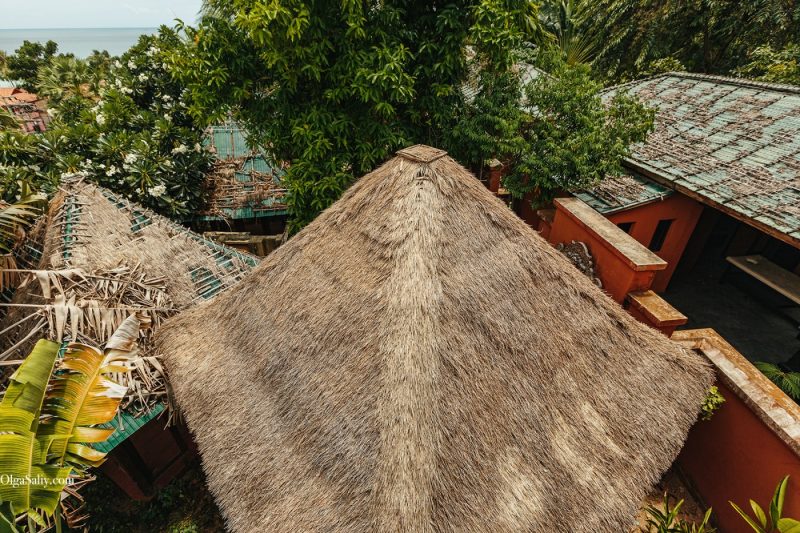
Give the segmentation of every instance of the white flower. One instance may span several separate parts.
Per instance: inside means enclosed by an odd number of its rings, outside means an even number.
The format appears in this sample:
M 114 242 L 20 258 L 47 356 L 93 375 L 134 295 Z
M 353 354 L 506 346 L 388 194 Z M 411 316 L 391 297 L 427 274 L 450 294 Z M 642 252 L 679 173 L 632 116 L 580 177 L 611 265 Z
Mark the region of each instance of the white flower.
M 140 73 L 138 76 L 139 81 L 143 82 L 147 80 L 147 76 L 146 73 Z
M 113 64 L 115 68 L 120 68 L 122 67 L 122 63 L 118 60 L 115 60 L 114 64 Z
M 126 164 L 132 164 L 136 162 L 138 158 L 138 156 L 134 153 L 130 153 L 125 156 L 124 160 Z
M 171 123 L 172 119 L 171 115 L 167 114 L 164 114 L 164 119 Z
M 200 152 L 202 148 L 200 144 L 201 143 L 195 143 L 194 150 L 194 151 L 198 153 Z
M 56 109 L 48 108 L 47 110 L 47 114 L 51 117 L 56 117 L 58 113 L 58 110 Z
M 157 198 L 163 195 L 166 191 L 166 186 L 162 184 L 161 184 L 150 188 L 148 192 L 152 197 Z
M 121 79 L 117 78 L 115 81 L 116 88 L 117 87 L 121 89 L 123 85 Z
M 163 95 L 163 100 L 167 102 L 171 101 L 172 99 L 172 97 L 170 95 L 166 94 L 167 95 Z
M 96 122 L 101 126 L 105 124 L 106 120 L 103 114 L 97 114 L 96 118 Z
M 172 149 L 172 154 L 174 155 L 186 153 L 188 151 L 188 147 L 184 144 L 183 143 L 179 145 L 179 146 Z
M 110 177 L 116 174 L 118 171 L 117 167 L 115 165 L 111 165 L 106 171 L 106 175 L 109 177 Z
M 145 53 L 148 57 L 152 57 L 154 55 L 159 51 L 157 47 L 153 46 L 151 46 Z
M 127 64 L 129 69 L 135 69 L 136 67 L 136 66 L 133 60 L 129 60 Z
M 132 94 L 134 90 L 128 87 L 121 87 L 120 90 L 123 94 Z

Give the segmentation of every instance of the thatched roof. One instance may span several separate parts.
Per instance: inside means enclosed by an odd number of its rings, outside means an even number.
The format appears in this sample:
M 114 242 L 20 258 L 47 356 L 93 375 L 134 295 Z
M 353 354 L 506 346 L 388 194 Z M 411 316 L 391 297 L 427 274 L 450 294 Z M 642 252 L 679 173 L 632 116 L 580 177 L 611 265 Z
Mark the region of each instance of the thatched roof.
M 23 359 L 36 339 L 44 337 L 59 341 L 68 339 L 102 346 L 124 319 L 138 311 L 146 316 L 152 327 L 142 332 L 141 353 L 145 358 L 134 372 L 124 375 L 123 383 L 131 387 L 132 411 L 147 411 L 166 395 L 166 387 L 151 342 L 152 333 L 167 316 L 211 297 L 234 284 L 258 264 L 258 258 L 210 241 L 184 227 L 120 197 L 105 189 L 77 179 L 67 179 L 50 203 L 48 212 L 34 229 L 17 261 L 24 280 L 14 295 L 6 313 L 0 315 L 0 359 Z
M 353 185 L 344 196 L 231 290 L 166 322 L 156 335 L 176 397 L 198 442 L 210 486 L 232 531 L 461 531 L 618 532 L 631 528 L 640 501 L 678 453 L 703 399 L 711 376 L 704 362 L 629 316 L 444 152 L 420 145 L 406 150 Z

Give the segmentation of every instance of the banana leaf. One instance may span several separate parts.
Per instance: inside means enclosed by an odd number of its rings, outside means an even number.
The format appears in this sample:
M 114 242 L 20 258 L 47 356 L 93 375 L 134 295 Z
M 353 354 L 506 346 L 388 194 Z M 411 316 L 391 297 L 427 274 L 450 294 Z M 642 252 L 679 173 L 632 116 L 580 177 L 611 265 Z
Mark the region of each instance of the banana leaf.
M 41 519 L 36 510 L 49 514 L 55 511 L 61 491 L 65 486 L 71 469 L 46 464 L 49 446 L 54 442 L 52 438 L 36 438 L 48 384 L 59 350 L 59 344 L 40 339 L 26 359 L 12 376 L 8 387 L 0 405 L 0 470 L 4 475 L 0 488 L 0 500 L 9 505 L 13 515 L 28 513 L 33 519 Z
M 53 379 L 43 409 L 43 421 L 38 433 L 43 437 L 52 437 L 47 461 L 60 465 L 70 465 L 80 470 L 90 466 L 100 466 L 106 455 L 85 444 L 103 442 L 113 434 L 114 429 L 91 427 L 109 422 L 114 418 L 127 389 L 109 378 L 110 374 L 128 372 L 138 338 L 140 322 L 134 314 L 124 321 L 108 342 L 104 352 L 87 345 L 72 343 L 67 347 L 66 352 Z

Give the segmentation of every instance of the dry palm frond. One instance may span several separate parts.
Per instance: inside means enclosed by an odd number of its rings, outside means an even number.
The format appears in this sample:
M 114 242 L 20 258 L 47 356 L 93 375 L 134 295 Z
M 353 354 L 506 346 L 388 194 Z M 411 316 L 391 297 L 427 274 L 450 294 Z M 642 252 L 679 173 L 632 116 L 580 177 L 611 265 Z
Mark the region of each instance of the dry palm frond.
M 129 372 L 116 377 L 128 391 L 122 407 L 133 407 L 137 410 L 147 409 L 165 397 L 167 393 L 163 369 L 150 348 L 152 329 L 173 312 L 174 307 L 161 279 L 150 279 L 139 265 L 135 268 L 123 267 L 88 274 L 78 269 L 30 271 L 20 285 L 30 295 L 37 295 L 36 303 L 27 303 L 35 307 L 23 307 L 10 311 L 10 317 L 18 317 L 22 322 L 6 334 L 6 340 L 17 344 L 17 353 L 23 352 L 33 339 L 27 337 L 30 330 L 30 315 L 41 316 L 46 323 L 45 336 L 57 342 L 65 340 L 87 344 L 103 344 L 113 341 L 113 335 L 133 316 L 138 316 L 142 326 L 138 333 L 140 342 L 145 348 Z

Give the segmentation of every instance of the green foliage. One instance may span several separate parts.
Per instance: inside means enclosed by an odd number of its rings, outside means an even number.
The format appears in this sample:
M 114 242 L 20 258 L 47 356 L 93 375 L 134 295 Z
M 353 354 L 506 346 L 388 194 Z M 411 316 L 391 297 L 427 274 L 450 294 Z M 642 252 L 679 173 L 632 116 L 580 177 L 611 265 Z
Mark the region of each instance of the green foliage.
M 645 512 L 648 517 L 646 525 L 648 528 L 648 533 L 713 533 L 717 530 L 708 524 L 712 513 L 711 507 L 707 510 L 701 523 L 697 524 L 688 522 L 680 517 L 679 512 L 685 500 L 678 501 L 674 507 L 670 507 L 670 496 L 665 492 L 663 507 L 649 506 L 645 508 Z
M 701 420 L 710 420 L 715 412 L 719 409 L 726 400 L 719 391 L 716 386 L 711 386 L 708 391 L 701 408 Z
M 656 59 L 650 62 L 638 72 L 638 77 L 646 78 L 669 72 L 681 72 L 686 71 L 686 67 L 677 59 L 673 57 L 666 57 L 664 58 Z
M 788 484 L 789 476 L 785 476 L 779 483 L 775 490 L 773 497 L 768 506 L 768 512 L 765 512 L 759 504 L 753 500 L 749 501 L 753 514 L 752 516 L 742 510 L 739 506 L 732 502 L 728 502 L 750 527 L 757 533 L 800 533 L 800 521 L 790 518 L 784 518 L 782 515 L 786 489 Z
M 750 62 L 737 69 L 735 73 L 742 76 L 768 82 L 786 83 L 800 85 L 800 43 L 795 43 L 787 46 L 780 50 L 775 50 L 769 45 L 759 46 L 750 52 L 748 58 Z
M 60 531 L 60 496 L 69 482 L 81 478 L 89 467 L 101 464 L 106 455 L 86 444 L 105 441 L 115 430 L 95 427 L 110 422 L 116 415 L 127 389 L 110 379 L 111 375 L 128 371 L 133 360 L 132 350 L 139 336 L 140 324 L 138 316 L 130 316 L 122 323 L 109 340 L 104 351 L 86 345 L 71 343 L 66 346 L 60 359 L 61 344 L 41 339 L 11 377 L 0 404 L 0 470 L 3 474 L 0 484 L 0 502 L 7 503 L 3 518 L 26 514 L 31 532 L 35 524 L 46 526 L 50 517 L 55 519 L 56 529 Z
M 10 80 L 19 81 L 21 87 L 29 91 L 35 91 L 38 74 L 39 69 L 50 61 L 57 51 L 57 44 L 53 41 L 49 41 L 44 44 L 25 40 L 21 46 L 12 54 L 7 56 L 5 60 L 5 78 Z
M 546 0 L 542 5 L 540 13 L 543 26 L 551 37 L 544 49 L 549 52 L 555 52 L 561 62 L 571 66 L 582 63 L 590 64 L 600 49 L 601 45 L 596 32 L 591 24 L 594 13 L 592 0 Z M 545 63 L 549 62 L 545 57 Z
M 37 523 L 41 524 L 44 520 L 41 515 L 51 516 L 55 513 L 61 492 L 66 484 L 72 468 L 48 463 L 48 450 L 54 439 L 39 437 L 40 419 L 45 401 L 48 383 L 56 361 L 59 345 L 49 341 L 40 340 L 26 359 L 11 377 L 0 406 L 0 471 L 7 476 L 0 485 L 0 501 L 9 503 L 12 515 L 26 514 Z
M 631 144 L 644 140 L 653 127 L 654 110 L 647 108 L 636 99 L 620 91 L 605 104 L 601 98 L 601 86 L 591 78 L 589 68 L 583 64 L 572 67 L 563 66 L 554 77 L 542 76 L 534 80 L 526 89 L 526 100 L 532 114 L 523 130 L 525 138 L 524 148 L 505 183 L 507 189 L 518 199 L 531 192 L 537 205 L 547 204 L 557 193 L 591 187 L 607 176 L 621 174 L 621 161 L 629 152 Z
M 495 158 L 504 159 L 521 151 L 524 140 L 521 134 L 522 123 L 524 116 L 520 109 L 521 90 L 518 74 L 509 70 L 498 74 L 484 69 L 479 75 L 480 90 L 473 101 L 465 103 L 462 113 L 454 126 L 446 143 L 452 156 L 469 166 L 481 178 L 486 160 Z
M 598 0 L 594 5 L 593 26 L 603 44 L 595 64 L 597 72 L 614 80 L 635 78 L 653 60 L 669 57 L 677 59 L 690 70 L 712 73 L 727 73 L 747 62 L 748 51 L 769 44 L 779 50 L 796 41 L 800 32 L 800 3 L 780 0 L 761 0 L 746 2 L 737 2 L 713 0 L 697 0 L 681 2 L 667 2 L 651 0 Z
M 755 362 L 754 364 L 761 372 L 784 392 L 789 396 L 796 401 L 800 401 L 800 372 L 785 371 L 779 365 L 763 362 Z
M 17 131 L 0 131 L 0 190 L 13 195 L 16 181 L 25 180 L 44 192 L 52 192 L 66 174 L 81 173 L 91 180 L 165 215 L 181 219 L 200 209 L 204 202 L 202 182 L 212 160 L 211 154 L 202 149 L 203 129 L 188 113 L 188 104 L 183 86 L 174 80 L 167 59 L 176 50 L 181 51 L 186 47 L 175 31 L 162 27 L 158 35 L 144 36 L 119 59 L 111 61 L 107 53 L 94 53 L 86 62 L 70 57 L 56 57 L 39 69 L 38 78 L 41 92 L 51 98 L 53 119 L 47 131 L 40 135 L 26 135 Z
M 464 45 L 470 44 L 481 66 L 498 73 L 511 67 L 513 48 L 524 40 L 541 39 L 535 4 L 521 0 L 398 1 L 380 2 L 315 2 L 292 0 L 278 2 L 209 0 L 197 29 L 185 28 L 191 49 L 189 53 L 175 52 L 172 59 L 192 96 L 192 113 L 197 119 L 218 120 L 231 110 L 250 133 L 253 141 L 266 147 L 275 160 L 292 162 L 284 179 L 294 230 L 302 227 L 333 202 L 356 177 L 368 172 L 403 145 L 419 142 L 450 148 L 449 133 L 465 112 L 462 86 L 469 74 Z

